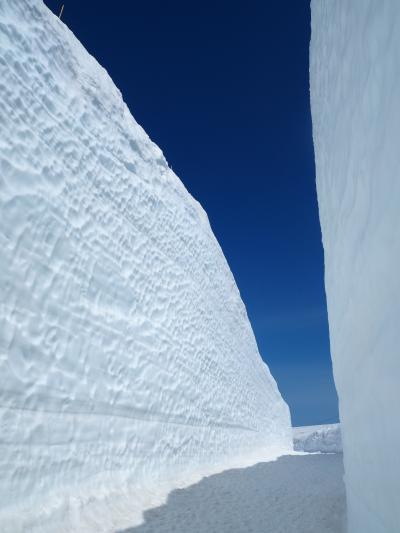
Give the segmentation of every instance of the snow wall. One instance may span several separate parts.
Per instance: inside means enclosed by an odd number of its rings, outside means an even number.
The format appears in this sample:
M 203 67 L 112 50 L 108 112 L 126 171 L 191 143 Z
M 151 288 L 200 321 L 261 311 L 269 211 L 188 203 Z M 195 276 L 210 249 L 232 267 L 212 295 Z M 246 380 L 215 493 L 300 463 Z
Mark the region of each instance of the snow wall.
M 314 453 L 318 452 L 323 453 L 342 453 L 342 446 L 340 424 L 329 424 L 325 425 L 307 426 L 293 427 L 293 442 L 295 451 L 301 451 L 310 453 Z
M 351 533 L 394 533 L 400 531 L 400 428 L 399 419 L 400 397 L 400 99 L 400 4 L 397 0 L 342 0 L 328 1 L 314 0 L 312 4 L 312 31 L 310 64 L 313 129 L 316 159 L 318 199 L 325 255 L 325 275 L 334 376 L 339 396 L 348 507 L 348 528 Z
M 16 531 L 30 518 L 29 532 L 45 523 L 44 513 L 57 512 L 67 530 L 110 530 L 118 525 L 117 521 L 106 525 L 112 510 L 90 525 L 81 523 L 83 492 L 88 501 L 107 495 L 113 487 L 171 484 L 191 476 L 287 452 L 292 448 L 289 412 L 266 365 L 262 362 L 238 289 L 202 207 L 192 198 L 167 164 L 161 152 L 132 117 L 111 79 L 64 25 L 38 0 L 5 0 L 0 3 L 0 280 L 0 529 Z M 138 493 L 128 501 L 132 508 Z

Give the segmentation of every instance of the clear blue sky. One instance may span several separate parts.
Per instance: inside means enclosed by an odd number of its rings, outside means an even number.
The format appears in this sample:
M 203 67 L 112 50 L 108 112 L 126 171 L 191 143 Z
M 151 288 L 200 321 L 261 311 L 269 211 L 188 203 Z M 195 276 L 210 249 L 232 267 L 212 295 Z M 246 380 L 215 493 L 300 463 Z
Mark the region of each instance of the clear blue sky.
M 217 0 L 187 1 L 65 0 L 63 20 L 111 75 L 136 119 L 163 151 L 169 163 L 191 193 L 204 207 L 234 275 L 249 315 L 262 356 L 268 364 L 291 410 L 293 425 L 338 421 L 337 399 L 332 377 L 323 276 L 323 254 L 317 206 L 309 97 L 308 52 L 310 33 L 309 0 L 288 2 Z M 58 13 L 62 0 L 45 0 L 52 10 Z

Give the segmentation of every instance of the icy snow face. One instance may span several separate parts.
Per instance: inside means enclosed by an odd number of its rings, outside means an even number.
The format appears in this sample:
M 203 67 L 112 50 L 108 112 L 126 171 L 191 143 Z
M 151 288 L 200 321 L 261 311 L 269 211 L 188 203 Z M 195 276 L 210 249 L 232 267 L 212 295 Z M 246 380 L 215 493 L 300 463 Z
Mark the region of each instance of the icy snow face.
M 318 199 L 325 254 L 325 277 L 328 305 L 331 346 L 335 379 L 339 395 L 348 506 L 349 531 L 367 533 L 400 532 L 400 462 L 399 458 L 400 440 L 399 410 L 400 402 L 400 266 L 400 97 L 400 4 L 397 0 L 387 1 L 367 0 L 353 1 L 337 0 L 333 2 L 312 1 L 311 98 L 316 159 Z
M 0 241 L 2 252 L 0 264 L 1 305 L 0 310 L 0 505 L 3 510 L 12 505 L 42 501 L 45 493 L 75 494 L 79 485 L 93 476 L 107 475 L 107 483 L 96 485 L 96 492 L 106 492 L 108 482 L 121 473 L 135 483 L 176 477 L 180 472 L 209 469 L 243 456 L 265 457 L 273 447 L 282 453 L 291 449 L 289 412 L 266 365 L 262 361 L 235 282 L 204 212 L 169 168 L 161 152 L 131 116 L 112 80 L 57 18 L 39 0 L 9 0 L 0 3 Z
M 293 436 L 294 450 L 307 452 L 311 453 L 315 452 L 328 453 L 342 453 L 342 445 L 340 428 L 340 424 L 328 424 L 326 425 L 293 427 Z

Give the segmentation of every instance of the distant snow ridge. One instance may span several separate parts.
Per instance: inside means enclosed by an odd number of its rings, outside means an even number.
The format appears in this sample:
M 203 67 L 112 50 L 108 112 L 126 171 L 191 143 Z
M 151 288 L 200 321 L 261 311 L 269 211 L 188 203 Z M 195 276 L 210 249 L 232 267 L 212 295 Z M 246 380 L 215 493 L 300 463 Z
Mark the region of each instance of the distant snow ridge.
M 292 449 L 289 412 L 266 365 L 262 361 L 236 284 L 203 210 L 169 168 L 161 152 L 132 117 L 111 79 L 61 22 L 38 0 L 7 0 L 0 3 L 0 281 L 0 529 L 17 531 L 31 519 L 30 531 L 42 526 L 53 511 L 66 522 L 54 531 L 109 530 L 121 523 L 122 510 L 110 523 L 112 512 L 108 506 L 101 519 L 93 513 L 92 522 L 82 526 L 83 496 L 92 502 L 126 486 L 157 487 L 232 465 L 282 454 Z M 127 503 L 131 506 L 142 496 L 138 494 Z
M 329 424 L 325 425 L 293 427 L 293 435 L 294 451 L 302 451 L 311 453 L 315 452 L 328 453 L 342 453 L 342 445 L 340 428 L 340 424 Z
M 400 430 L 399 417 L 400 395 L 400 65 L 400 2 L 396 0 L 323 1 L 313 0 L 312 5 L 312 35 L 310 64 L 313 129 L 316 159 L 318 199 L 325 255 L 325 277 L 333 367 L 339 398 L 348 509 L 348 530 L 353 533 L 396 533 L 400 531 Z

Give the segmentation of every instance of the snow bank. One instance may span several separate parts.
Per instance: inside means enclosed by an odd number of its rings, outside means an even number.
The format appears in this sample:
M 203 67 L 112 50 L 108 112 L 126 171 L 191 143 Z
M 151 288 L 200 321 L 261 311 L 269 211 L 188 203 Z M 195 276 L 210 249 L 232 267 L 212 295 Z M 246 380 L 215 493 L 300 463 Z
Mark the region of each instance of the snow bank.
M 325 274 L 334 375 L 339 396 L 348 507 L 349 531 L 367 533 L 400 532 L 400 462 L 399 458 L 400 440 L 399 408 L 400 404 L 400 174 L 400 69 L 400 3 L 396 0 L 379 1 L 375 0 L 322 2 L 315 0 L 312 5 L 311 78 L 311 98 L 316 159 L 318 199 L 325 255 Z
M 85 504 L 117 493 L 114 501 L 121 505 L 120 491 L 138 488 L 126 501 L 130 508 L 157 487 L 168 487 L 196 476 L 287 452 L 291 449 L 289 412 L 266 365 L 262 361 L 236 284 L 202 209 L 167 165 L 162 153 L 131 116 L 112 80 L 60 21 L 38 0 L 7 0 L 0 3 L 0 274 L 1 297 L 0 312 L 0 529 L 14 531 L 47 523 L 47 514 L 57 516 L 63 524 L 56 531 L 105 530 L 120 527 L 123 510 L 112 524 L 113 508 L 102 503 L 91 516 L 95 522 L 82 524 Z
M 311 453 L 315 452 L 330 453 L 342 453 L 342 445 L 340 428 L 340 424 L 329 424 L 327 425 L 305 426 L 293 428 L 293 442 L 295 451 L 302 451 Z

